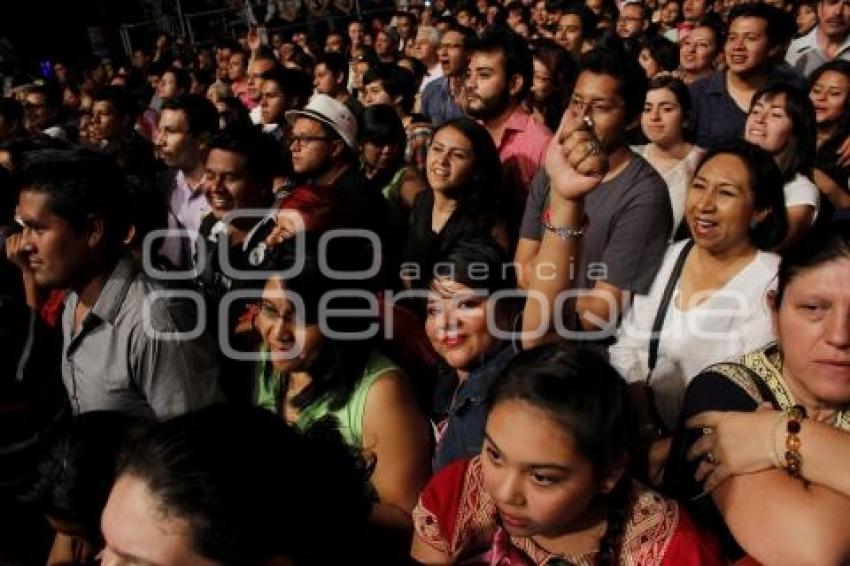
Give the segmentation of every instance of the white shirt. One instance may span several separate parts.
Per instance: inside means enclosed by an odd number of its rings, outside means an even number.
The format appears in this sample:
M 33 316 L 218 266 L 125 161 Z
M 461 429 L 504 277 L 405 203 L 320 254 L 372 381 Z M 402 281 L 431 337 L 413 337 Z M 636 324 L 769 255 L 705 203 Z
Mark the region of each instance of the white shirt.
M 704 302 L 686 311 L 680 309 L 678 303 L 679 291 L 677 286 L 666 313 L 660 336 L 657 362 L 650 381 L 659 413 L 666 426 L 672 428 L 678 423 L 684 391 L 692 378 L 709 365 L 732 359 L 758 348 L 774 340 L 770 313 L 766 300 L 767 291 L 775 288 L 775 277 L 780 259 L 778 255 L 760 251 L 751 262 L 744 267 L 720 289 L 714 290 Z M 649 335 L 664 291 L 675 263 L 684 245 L 684 240 L 669 247 L 648 295 L 636 297 L 619 330 L 617 342 L 609 348 L 610 362 L 629 383 L 645 382 L 648 374 Z
M 793 179 L 785 184 L 783 188 L 785 200 L 786 208 L 798 206 L 812 206 L 815 210 L 815 219 L 819 210 L 820 193 L 816 185 L 806 176 L 798 172 Z
M 701 158 L 706 151 L 694 145 L 690 152 L 678 163 L 664 172 L 658 171 L 667 185 L 671 202 L 671 206 L 673 213 L 673 226 L 671 237 L 676 234 L 679 226 L 683 219 L 688 188 Z M 631 149 L 645 158 L 648 145 L 632 146 Z
M 814 70 L 830 60 L 821 49 L 818 43 L 818 34 L 819 26 L 815 26 L 808 34 L 792 41 L 786 53 L 785 59 L 788 64 L 805 77 L 809 76 Z M 839 48 L 834 59 L 850 60 L 850 34 L 848 34 Z

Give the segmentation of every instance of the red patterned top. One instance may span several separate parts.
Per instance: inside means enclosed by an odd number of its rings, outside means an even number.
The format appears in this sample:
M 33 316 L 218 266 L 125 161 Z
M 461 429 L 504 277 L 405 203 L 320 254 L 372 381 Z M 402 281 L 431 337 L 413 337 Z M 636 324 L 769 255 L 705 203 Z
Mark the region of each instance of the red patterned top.
M 576 556 L 561 556 L 550 553 L 536 544 L 532 538 L 510 536 L 500 525 L 496 506 L 483 487 L 480 457 L 451 463 L 433 477 L 421 495 L 413 514 L 416 533 L 421 540 L 449 556 L 454 563 L 508 566 L 545 565 L 552 562 L 573 564 L 577 566 L 595 566 L 597 552 Z M 619 563 L 623 566 L 674 566 L 720 565 L 726 563 L 715 541 L 699 531 L 679 504 L 635 483 L 636 494 L 624 534 Z

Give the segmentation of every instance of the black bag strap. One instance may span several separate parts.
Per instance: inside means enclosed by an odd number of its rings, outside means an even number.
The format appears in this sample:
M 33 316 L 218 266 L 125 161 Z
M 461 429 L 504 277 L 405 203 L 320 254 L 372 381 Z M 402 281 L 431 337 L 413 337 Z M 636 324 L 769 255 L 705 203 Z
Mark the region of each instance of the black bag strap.
M 660 338 L 660 334 L 672 296 L 682 271 L 684 264 L 689 252 L 694 244 L 693 240 L 689 240 L 683 247 L 678 257 L 668 280 L 660 301 L 652 327 L 649 343 L 648 371 L 646 381 L 648 385 L 657 360 Z

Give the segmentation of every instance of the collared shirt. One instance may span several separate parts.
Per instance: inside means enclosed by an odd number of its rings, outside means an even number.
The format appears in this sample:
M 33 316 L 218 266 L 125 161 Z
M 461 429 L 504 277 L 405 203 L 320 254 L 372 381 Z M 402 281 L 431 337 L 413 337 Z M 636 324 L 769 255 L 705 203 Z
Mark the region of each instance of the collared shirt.
M 700 147 L 709 148 L 742 136 L 746 120 L 746 112 L 740 108 L 728 92 L 725 72 L 716 72 L 693 83 L 690 87 L 694 124 L 696 135 L 696 144 Z
M 443 73 L 441 64 L 439 62 L 427 70 L 427 74 L 423 78 L 418 92 L 422 94 L 427 86 L 439 78 L 443 77 Z
M 457 103 L 451 89 L 450 78 L 443 76 L 430 82 L 422 92 L 421 97 L 421 106 L 422 114 L 428 118 L 435 127 L 437 127 L 450 120 L 464 116 L 464 112 Z
M 531 182 L 543 163 L 552 134 L 546 126 L 534 120 L 530 114 L 519 106 L 506 121 L 501 139 L 496 141 L 503 168 L 503 182 L 506 190 L 520 210 L 524 206 Z
M 515 344 L 507 342 L 469 373 L 468 377 L 453 388 L 439 387 L 436 396 L 444 398 L 435 400 L 435 408 L 442 413 L 445 408 L 446 418 L 441 424 L 441 431 L 436 450 L 433 467 L 435 472 L 455 460 L 472 457 L 480 453 L 483 441 L 486 419 L 486 411 L 485 400 L 492 384 L 504 368 L 517 352 Z M 446 399 L 451 399 L 447 405 Z
M 850 61 L 850 34 L 847 35 L 836 53 L 834 58 L 830 59 L 822 50 L 818 42 L 818 34 L 819 26 L 815 26 L 808 34 L 794 40 L 790 45 L 786 53 L 786 62 L 798 72 L 806 77 L 823 64 L 831 60 L 841 59 Z
M 165 257 L 178 269 L 190 269 L 194 267 L 194 252 L 201 221 L 211 210 L 200 184 L 193 187 L 189 185 L 183 172 L 178 169 L 170 169 L 161 173 L 157 180 L 158 184 L 168 203 L 168 228 L 172 230 L 186 230 L 186 237 L 170 236 L 163 240 L 160 252 Z
M 214 345 L 205 331 L 192 338 L 194 328 L 206 325 L 190 299 L 165 296 L 166 289 L 146 276 L 132 259 L 126 257 L 119 260 L 103 287 L 95 303 L 75 331 L 72 325 L 79 298 L 73 291 L 68 296 L 62 322 L 63 334 L 62 377 L 75 414 L 97 410 L 109 410 L 147 417 L 166 418 L 205 406 L 221 400 Z M 182 332 L 186 337 L 175 337 Z

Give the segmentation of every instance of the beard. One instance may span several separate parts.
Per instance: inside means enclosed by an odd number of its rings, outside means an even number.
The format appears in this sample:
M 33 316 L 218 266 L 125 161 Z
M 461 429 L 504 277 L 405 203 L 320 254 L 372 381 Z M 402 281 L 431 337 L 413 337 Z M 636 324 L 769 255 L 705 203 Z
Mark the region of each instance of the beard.
M 470 117 L 481 120 L 486 120 L 495 116 L 501 113 L 509 106 L 511 99 L 509 90 L 505 89 L 500 92 L 494 97 L 487 99 L 476 97 L 474 99 L 476 103 L 473 107 L 468 100 L 464 110 Z

